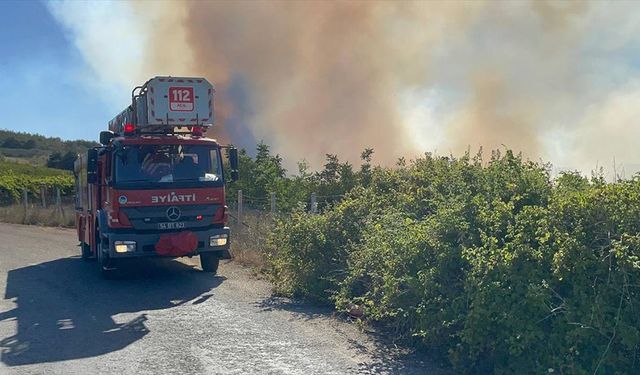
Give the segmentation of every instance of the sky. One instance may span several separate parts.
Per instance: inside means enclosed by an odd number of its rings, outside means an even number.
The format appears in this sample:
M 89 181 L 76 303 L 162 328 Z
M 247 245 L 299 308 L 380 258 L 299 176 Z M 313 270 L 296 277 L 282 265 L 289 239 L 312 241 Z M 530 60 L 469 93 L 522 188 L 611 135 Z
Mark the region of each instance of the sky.
M 216 87 L 216 138 L 249 148 L 262 139 L 284 158 L 289 170 L 295 171 L 295 161 L 305 159 L 315 168 L 321 167 L 326 153 L 336 153 L 343 159 L 358 165 L 360 152 L 367 147 L 375 148 L 374 162 L 392 166 L 398 157 L 415 158 L 426 152 L 459 155 L 467 151 L 513 148 L 533 160 L 551 162 L 556 171 L 576 169 L 588 175 L 591 170 L 603 166 L 611 177 L 614 170 L 628 177 L 640 169 L 637 141 L 640 135 L 640 6 L 628 0 L 611 3 L 587 1 L 523 1 L 505 2 L 480 0 L 471 2 L 403 1 L 292 2 L 288 1 L 158 1 L 145 3 L 122 1 L 0 1 L 0 43 L 0 78 L 2 127 L 68 139 L 96 139 L 109 120 L 129 104 L 130 89 L 157 75 L 206 76 Z
M 105 129 L 106 121 L 118 112 L 120 106 L 86 84 L 86 80 L 92 79 L 92 74 L 83 58 L 61 25 L 52 15 L 45 3 L 37 1 L 1 1 L 0 6 L 0 43 L 3 47 L 0 53 L 0 89 L 3 93 L 0 103 L 0 111 L 2 118 L 1 128 L 40 134 L 69 140 L 78 139 L 97 140 L 99 130 Z M 120 100 L 123 108 L 126 104 L 126 93 Z

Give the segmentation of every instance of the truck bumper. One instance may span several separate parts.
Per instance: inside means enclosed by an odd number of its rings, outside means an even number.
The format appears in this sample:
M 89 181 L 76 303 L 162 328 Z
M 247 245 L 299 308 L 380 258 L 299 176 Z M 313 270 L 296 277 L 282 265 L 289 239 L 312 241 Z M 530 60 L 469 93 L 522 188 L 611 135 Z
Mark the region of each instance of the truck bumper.
M 138 233 L 116 233 L 107 233 L 108 245 L 108 254 L 111 259 L 142 257 L 161 257 L 155 250 L 155 245 L 159 240 L 161 235 L 166 234 L 168 232 L 146 233 L 142 234 Z M 217 228 L 195 231 L 191 231 L 198 237 L 198 246 L 196 250 L 185 256 L 194 256 L 203 253 L 212 253 L 217 254 L 220 259 L 231 259 L 229 251 L 230 245 L 230 231 L 228 227 L 223 228 Z M 115 251 L 115 241 L 130 241 L 135 242 L 135 250 L 126 252 L 119 253 Z M 227 239 L 226 245 L 220 246 L 210 246 L 210 237 L 218 235 L 226 235 Z

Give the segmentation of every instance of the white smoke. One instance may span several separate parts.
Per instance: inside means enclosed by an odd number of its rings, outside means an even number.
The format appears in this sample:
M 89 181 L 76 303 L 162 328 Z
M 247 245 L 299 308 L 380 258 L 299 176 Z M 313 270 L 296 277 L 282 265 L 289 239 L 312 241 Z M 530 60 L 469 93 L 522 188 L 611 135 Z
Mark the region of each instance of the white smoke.
M 63 2 L 47 2 L 48 8 L 52 14 L 67 30 L 71 39 L 89 66 L 89 71 L 78 72 L 79 77 L 84 77 L 85 84 L 103 91 L 103 95 L 121 97 L 131 90 L 136 79 L 144 75 L 141 62 L 146 58 L 147 52 L 145 47 L 146 29 L 142 23 L 137 22 L 131 8 L 128 3 L 120 2 L 81 2 L 65 1 Z
M 66 0 L 47 2 L 47 7 L 56 20 L 67 30 L 69 37 L 88 65 L 88 71 L 78 72 L 78 78 L 94 92 L 98 92 L 115 108 L 123 108 L 129 103 L 131 90 L 153 76 L 186 74 L 191 71 L 191 55 L 181 23 L 182 14 L 173 10 L 167 3 L 160 2 L 143 4 L 121 1 L 105 1 L 83 2 Z M 164 49 L 159 52 L 155 47 L 159 42 L 161 37 Z

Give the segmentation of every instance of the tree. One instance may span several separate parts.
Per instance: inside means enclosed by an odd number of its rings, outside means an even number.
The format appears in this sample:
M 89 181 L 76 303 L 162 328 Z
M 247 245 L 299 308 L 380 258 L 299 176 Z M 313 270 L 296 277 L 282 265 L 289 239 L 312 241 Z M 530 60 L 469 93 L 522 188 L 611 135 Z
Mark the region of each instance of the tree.
M 320 184 L 326 185 L 330 185 L 335 184 L 338 180 L 340 163 L 337 155 L 333 154 L 326 154 L 326 162 L 322 171 L 318 173 L 318 177 Z
M 27 149 L 31 149 L 35 148 L 36 144 L 36 143 L 33 139 L 29 139 L 23 143 L 22 148 Z
M 62 158 L 62 156 L 60 152 L 55 152 L 51 154 L 50 154 L 47 161 L 47 167 L 52 168 L 59 168 Z
M 73 170 L 76 157 L 76 154 L 72 151 L 68 151 L 62 155 L 60 152 L 55 152 L 49 155 L 47 162 L 47 167 L 52 168 L 68 170 Z
M 22 148 L 22 143 L 15 138 L 13 137 L 9 137 L 5 139 L 2 145 L 3 147 L 8 148 Z
M 62 157 L 59 168 L 60 169 L 68 170 L 73 171 L 74 167 L 74 163 L 77 156 L 73 151 L 67 151 Z
M 360 177 L 360 181 L 363 186 L 368 186 L 371 180 L 371 162 L 374 151 L 372 148 L 366 148 L 361 154 L 361 160 L 364 162 L 361 164 Z

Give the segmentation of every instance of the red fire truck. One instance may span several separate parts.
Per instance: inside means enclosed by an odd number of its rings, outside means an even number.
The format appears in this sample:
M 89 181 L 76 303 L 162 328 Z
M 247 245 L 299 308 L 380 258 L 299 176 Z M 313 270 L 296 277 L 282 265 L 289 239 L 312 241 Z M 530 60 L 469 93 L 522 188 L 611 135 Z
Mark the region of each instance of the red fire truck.
M 227 207 L 225 203 L 225 180 L 236 181 L 238 174 L 237 167 L 238 161 L 237 150 L 230 146 L 222 146 L 214 139 L 205 138 L 203 134 L 213 123 L 213 104 L 214 88 L 205 78 L 155 77 L 132 90 L 132 104 L 109 122 L 109 130 L 100 132 L 100 146 L 90 149 L 76 160 L 74 171 L 76 179 L 76 227 L 84 259 L 96 259 L 103 277 L 109 276 L 119 263 L 131 258 L 199 256 L 203 271 L 216 274 L 220 259 L 229 259 L 230 232 L 227 226 Z M 229 159 L 229 177 L 225 175 L 222 161 L 224 153 Z

